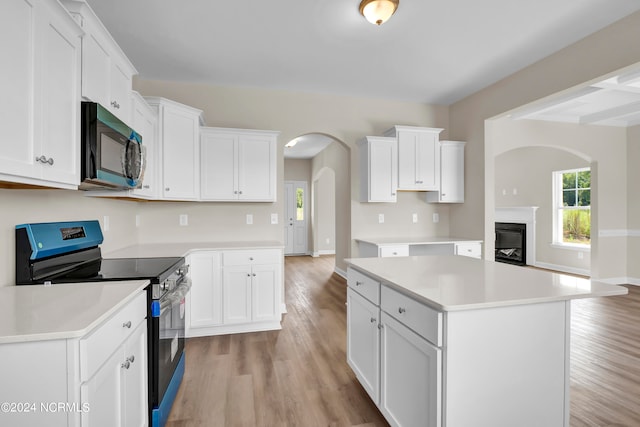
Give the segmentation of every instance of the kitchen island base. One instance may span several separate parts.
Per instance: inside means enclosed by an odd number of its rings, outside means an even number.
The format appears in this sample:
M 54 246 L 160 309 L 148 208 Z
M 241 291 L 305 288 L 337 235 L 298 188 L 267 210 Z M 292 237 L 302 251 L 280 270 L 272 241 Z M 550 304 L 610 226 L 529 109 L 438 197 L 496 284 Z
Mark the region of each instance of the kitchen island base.
M 463 257 L 436 256 L 428 257 L 349 259 L 347 305 L 347 361 L 369 395 L 392 426 L 451 427 L 569 427 L 570 321 L 571 299 L 588 297 L 626 294 L 626 288 L 607 285 L 587 280 Z

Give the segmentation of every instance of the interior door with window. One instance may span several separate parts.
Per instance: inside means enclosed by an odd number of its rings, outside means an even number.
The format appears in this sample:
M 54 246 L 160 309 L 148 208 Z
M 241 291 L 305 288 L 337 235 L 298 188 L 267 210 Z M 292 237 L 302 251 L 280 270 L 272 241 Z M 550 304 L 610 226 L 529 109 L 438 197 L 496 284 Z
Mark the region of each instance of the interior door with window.
M 307 203 L 307 189 L 308 185 L 306 181 L 285 181 L 285 255 L 298 254 L 308 254 L 308 223 L 307 218 L 308 214 Z

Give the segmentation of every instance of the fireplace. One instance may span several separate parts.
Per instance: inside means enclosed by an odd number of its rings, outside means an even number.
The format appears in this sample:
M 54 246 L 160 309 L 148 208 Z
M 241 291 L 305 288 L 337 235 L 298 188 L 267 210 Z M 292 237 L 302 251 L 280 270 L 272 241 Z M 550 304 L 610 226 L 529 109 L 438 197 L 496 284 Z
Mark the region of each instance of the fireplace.
M 526 255 L 526 249 L 527 245 L 526 238 L 527 224 L 519 223 L 513 223 L 495 222 L 495 261 L 519 265 L 526 265 L 527 261 Z

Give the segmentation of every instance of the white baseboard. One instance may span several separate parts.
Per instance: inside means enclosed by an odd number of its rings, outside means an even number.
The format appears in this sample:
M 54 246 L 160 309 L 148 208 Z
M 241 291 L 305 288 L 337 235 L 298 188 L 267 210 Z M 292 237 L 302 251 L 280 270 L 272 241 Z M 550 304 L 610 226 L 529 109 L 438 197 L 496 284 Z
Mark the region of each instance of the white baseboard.
M 321 250 L 317 251 L 314 251 L 312 254 L 313 257 L 318 257 L 324 255 L 335 255 L 335 250 Z
M 585 276 L 590 277 L 591 273 L 590 270 L 554 264 L 541 262 L 536 262 L 535 265 L 537 267 L 556 271 L 573 274 Z
M 597 281 L 609 284 L 618 285 L 627 284 L 629 285 L 640 286 L 640 278 L 624 277 L 620 277 L 616 278 L 599 278 L 601 279 L 592 278 L 592 280 L 597 280 Z
M 347 279 L 347 275 L 346 271 L 343 270 L 337 267 L 335 267 L 334 270 L 334 272 L 342 277 L 346 280 Z

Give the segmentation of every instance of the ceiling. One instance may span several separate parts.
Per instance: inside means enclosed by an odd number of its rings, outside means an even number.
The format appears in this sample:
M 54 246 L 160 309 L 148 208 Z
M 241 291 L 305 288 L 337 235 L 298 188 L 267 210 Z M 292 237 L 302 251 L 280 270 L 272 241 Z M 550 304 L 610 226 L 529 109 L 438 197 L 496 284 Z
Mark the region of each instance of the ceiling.
M 525 1 L 501 0 L 401 0 L 396 14 L 386 23 L 379 27 L 370 24 L 358 12 L 359 0 L 187 0 L 87 0 L 138 70 L 141 78 L 198 82 L 214 84 L 360 96 L 449 105 L 640 9 L 640 0 L 547 0 Z
M 527 119 L 562 122 L 581 124 L 589 124 L 624 127 L 640 125 L 640 71 L 636 70 L 626 73 L 611 77 L 584 87 L 578 90 L 538 103 L 523 108 L 511 115 L 512 119 Z
M 310 159 L 314 157 L 323 150 L 330 144 L 335 141 L 333 138 L 323 134 L 313 133 L 300 136 L 289 142 L 284 149 L 284 157 L 291 159 Z

